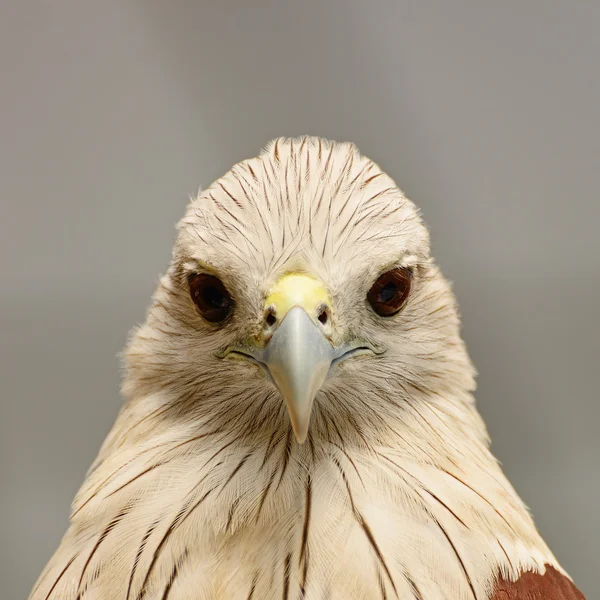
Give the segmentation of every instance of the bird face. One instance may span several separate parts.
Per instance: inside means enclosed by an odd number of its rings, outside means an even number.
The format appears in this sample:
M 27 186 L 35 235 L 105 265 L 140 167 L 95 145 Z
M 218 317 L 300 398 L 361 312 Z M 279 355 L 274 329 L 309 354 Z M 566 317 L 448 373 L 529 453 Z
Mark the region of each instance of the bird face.
M 192 201 L 181 223 L 170 269 L 158 289 L 146 323 L 137 333 L 130 347 L 125 391 L 169 389 L 191 416 L 199 413 L 206 421 L 247 432 L 290 422 L 299 444 L 324 423 L 323 415 L 335 414 L 338 429 L 351 424 L 360 433 L 381 431 L 412 386 L 439 386 L 440 379 L 452 385 L 452 377 L 472 373 L 460 338 L 453 297 L 430 257 L 428 236 L 416 209 L 386 174 L 349 144 L 337 144 L 314 138 L 275 141 L 257 158 L 239 164 Z M 371 405 L 364 406 L 367 389 Z
M 307 275 L 291 273 L 283 276 L 270 291 L 265 301 L 264 312 L 264 322 L 258 336 L 252 336 L 241 346 L 229 346 L 222 357 L 240 357 L 260 365 L 280 392 L 287 406 L 291 423 L 298 442 L 303 443 L 307 436 L 314 397 L 323 384 L 329 373 L 335 366 L 354 356 L 383 353 L 386 348 L 370 340 L 354 336 L 342 342 L 336 343 L 332 324 L 333 307 L 323 283 Z M 392 293 L 390 285 L 390 293 L 385 295 L 388 303 L 399 291 Z

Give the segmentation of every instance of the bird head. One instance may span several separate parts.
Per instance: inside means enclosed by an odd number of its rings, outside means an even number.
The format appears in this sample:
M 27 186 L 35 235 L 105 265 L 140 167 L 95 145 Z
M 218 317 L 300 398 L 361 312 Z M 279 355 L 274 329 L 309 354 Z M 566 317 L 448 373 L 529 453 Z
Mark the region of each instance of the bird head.
M 229 431 L 248 440 L 291 427 L 299 443 L 338 431 L 348 438 L 381 440 L 402 416 L 402 405 L 417 393 L 467 395 L 473 388 L 473 371 L 459 334 L 459 324 L 454 297 L 430 255 L 429 238 L 416 207 L 375 163 L 360 154 L 354 145 L 309 138 L 273 140 L 257 158 L 241 162 L 191 201 L 179 228 L 171 265 L 159 284 L 145 324 L 136 330 L 127 349 L 124 394 L 131 399 L 166 393 L 175 418 L 202 422 L 215 431 Z

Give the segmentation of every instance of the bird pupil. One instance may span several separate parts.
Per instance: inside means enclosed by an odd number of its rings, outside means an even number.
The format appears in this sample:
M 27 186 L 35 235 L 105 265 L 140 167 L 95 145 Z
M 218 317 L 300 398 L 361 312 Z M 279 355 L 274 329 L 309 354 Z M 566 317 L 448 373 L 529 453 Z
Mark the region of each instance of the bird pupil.
M 224 307 L 227 303 L 225 297 L 218 288 L 212 286 L 208 286 L 204 288 L 204 299 L 207 304 L 214 307 Z
M 386 303 L 392 300 L 396 294 L 398 290 L 397 285 L 393 282 L 389 282 L 382 287 L 380 291 L 379 296 L 380 302 Z

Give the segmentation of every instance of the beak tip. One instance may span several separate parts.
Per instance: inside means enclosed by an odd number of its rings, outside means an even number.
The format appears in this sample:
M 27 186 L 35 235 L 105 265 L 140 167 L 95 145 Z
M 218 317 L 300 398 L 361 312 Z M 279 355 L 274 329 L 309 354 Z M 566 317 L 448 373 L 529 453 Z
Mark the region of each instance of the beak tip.
M 297 423 L 293 418 L 291 424 L 291 425 L 295 438 L 299 445 L 303 445 L 307 439 L 309 427 L 309 422 L 301 424 Z
M 296 439 L 299 445 L 303 445 L 305 442 L 307 438 L 307 432 L 303 432 L 299 433 L 294 432 L 295 434 Z

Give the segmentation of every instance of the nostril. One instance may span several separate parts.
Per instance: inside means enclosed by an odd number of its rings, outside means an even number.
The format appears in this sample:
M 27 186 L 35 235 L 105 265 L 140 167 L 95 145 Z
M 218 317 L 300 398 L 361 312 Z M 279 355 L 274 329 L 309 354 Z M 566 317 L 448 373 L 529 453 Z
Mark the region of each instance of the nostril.
M 272 326 L 276 323 L 277 319 L 273 312 L 271 310 L 267 315 L 265 320 L 268 326 Z
M 318 319 L 324 326 L 328 321 L 328 314 L 326 309 L 319 314 Z

